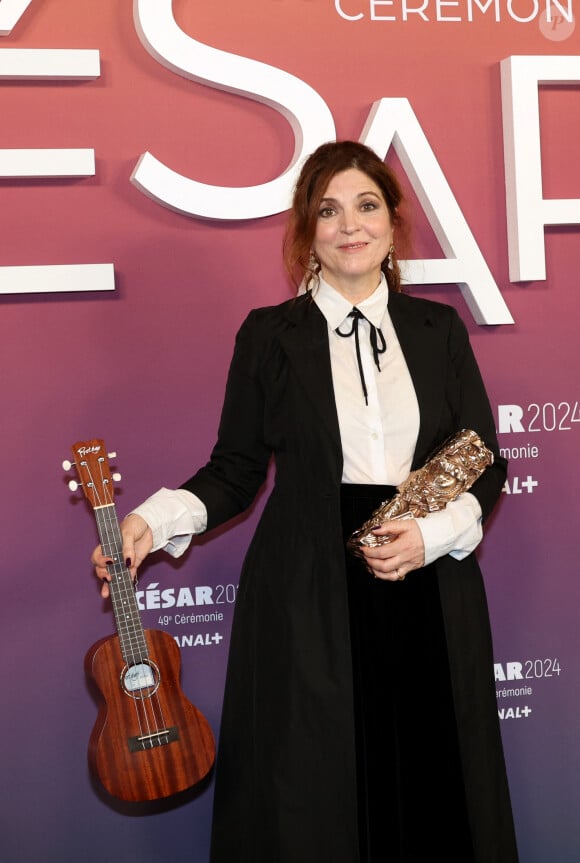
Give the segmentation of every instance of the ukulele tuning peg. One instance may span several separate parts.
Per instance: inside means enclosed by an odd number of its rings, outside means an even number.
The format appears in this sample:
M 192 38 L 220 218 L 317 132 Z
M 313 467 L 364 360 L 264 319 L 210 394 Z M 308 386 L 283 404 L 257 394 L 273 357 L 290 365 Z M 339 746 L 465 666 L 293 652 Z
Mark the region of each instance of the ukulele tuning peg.
M 68 488 L 72 491 L 74 492 L 75 491 L 79 488 L 81 484 L 74 480 L 70 480 L 68 484 Z
M 73 466 L 74 463 L 68 460 L 64 460 L 62 463 L 62 467 L 65 471 L 69 471 Z
M 116 472 L 117 473 L 112 474 L 112 479 L 116 482 L 120 481 L 122 477 L 120 473 Z
M 108 457 L 112 459 L 117 457 L 117 453 L 115 452 L 110 452 L 109 454 L 108 452 Z

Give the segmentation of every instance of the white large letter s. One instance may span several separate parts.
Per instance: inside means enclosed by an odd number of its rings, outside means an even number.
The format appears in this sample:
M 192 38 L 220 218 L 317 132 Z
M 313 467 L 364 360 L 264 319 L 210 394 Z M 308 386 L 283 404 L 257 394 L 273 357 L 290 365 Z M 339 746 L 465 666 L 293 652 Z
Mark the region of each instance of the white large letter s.
M 24 13 L 33 0 L 0 0 L 2 8 L 0 10 L 0 36 L 9 35 Z
M 264 184 L 248 187 L 225 187 L 203 184 L 175 172 L 147 152 L 141 155 L 130 180 L 137 188 L 163 205 L 183 213 L 214 219 L 238 220 L 264 217 L 288 210 L 292 191 L 302 160 L 320 144 L 335 139 L 334 121 L 327 105 L 316 91 L 300 79 L 279 69 L 260 62 L 212 48 L 191 38 L 178 27 L 172 12 L 172 0 L 134 0 L 134 17 L 137 33 L 148 52 L 163 65 L 182 76 L 228 92 L 237 93 L 265 104 L 282 113 L 294 130 L 295 150 L 290 164 L 282 175 Z

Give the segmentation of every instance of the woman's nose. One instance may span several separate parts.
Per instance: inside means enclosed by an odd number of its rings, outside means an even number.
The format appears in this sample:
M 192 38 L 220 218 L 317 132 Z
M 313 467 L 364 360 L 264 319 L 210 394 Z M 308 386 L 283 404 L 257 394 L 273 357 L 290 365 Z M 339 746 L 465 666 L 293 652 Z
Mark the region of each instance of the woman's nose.
M 356 210 L 348 210 L 343 210 L 341 228 L 343 232 L 350 234 L 357 230 L 359 226 L 358 214 Z

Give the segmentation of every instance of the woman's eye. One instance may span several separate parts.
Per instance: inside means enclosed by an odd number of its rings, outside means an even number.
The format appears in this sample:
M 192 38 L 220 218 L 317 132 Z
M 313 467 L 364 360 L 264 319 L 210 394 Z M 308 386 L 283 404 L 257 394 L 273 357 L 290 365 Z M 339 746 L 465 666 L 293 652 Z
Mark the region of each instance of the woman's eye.
M 327 218 L 330 216 L 334 215 L 335 211 L 334 209 L 329 207 L 326 207 L 320 210 L 319 216 L 323 218 Z
M 377 208 L 377 204 L 373 201 L 366 201 L 362 203 L 361 207 L 363 211 L 367 211 L 376 209 Z

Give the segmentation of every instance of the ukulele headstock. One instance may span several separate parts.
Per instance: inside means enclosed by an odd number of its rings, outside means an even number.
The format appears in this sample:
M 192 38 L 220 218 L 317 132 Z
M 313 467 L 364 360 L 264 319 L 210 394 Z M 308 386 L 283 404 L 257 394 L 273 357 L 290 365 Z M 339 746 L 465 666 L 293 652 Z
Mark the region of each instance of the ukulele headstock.
M 88 441 L 80 441 L 72 445 L 73 462 L 66 461 L 62 464 L 66 471 L 75 466 L 79 481 L 71 480 L 68 487 L 74 491 L 80 486 L 83 492 L 93 509 L 114 503 L 114 489 L 113 480 L 117 481 L 121 479 L 120 474 L 116 473 L 112 474 L 109 463 L 109 458 L 114 458 L 116 453 L 107 454 L 103 439 L 93 439 Z

